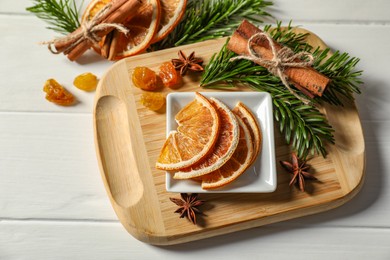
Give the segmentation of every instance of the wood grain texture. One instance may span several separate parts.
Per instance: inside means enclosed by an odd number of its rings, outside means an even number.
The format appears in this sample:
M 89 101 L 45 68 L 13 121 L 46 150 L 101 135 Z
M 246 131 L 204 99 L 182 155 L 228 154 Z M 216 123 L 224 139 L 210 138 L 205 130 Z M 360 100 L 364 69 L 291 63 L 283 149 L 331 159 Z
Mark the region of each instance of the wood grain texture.
M 73 219 L 107 222 L 117 220 L 101 180 L 94 149 L 92 115 L 84 114 L 30 113 L 10 113 L 0 112 L 0 180 L 0 219 L 62 219 L 67 222 Z M 358 226 L 375 228 L 387 226 L 388 222 L 390 192 L 387 188 L 390 184 L 390 180 L 385 173 L 390 172 L 390 168 L 386 163 L 390 148 L 390 122 L 370 121 L 362 121 L 366 144 L 367 166 L 367 177 L 361 191 L 351 202 L 337 209 L 311 217 L 295 219 L 293 223 L 307 223 L 316 226 L 341 226 L 347 228 Z M 376 141 L 380 135 L 381 141 Z
M 287 22 L 292 21 L 300 23 L 310 21 L 314 21 L 318 23 L 325 22 L 347 22 L 352 20 L 356 22 L 377 22 L 381 23 L 390 21 L 390 17 L 386 11 L 390 8 L 390 2 L 386 0 L 375 0 L 370 2 L 349 0 L 340 1 L 336 0 L 329 0 L 325 4 L 319 0 L 313 0 L 309 1 L 301 0 L 297 1 L 283 0 L 275 0 L 274 3 L 275 7 L 279 9 L 278 14 L 278 18 Z M 382 10 L 378 9 L 378 6 L 381 6 Z M 360 6 L 354 9 L 358 5 Z
M 304 21 L 311 21 L 322 22 L 326 21 L 331 22 L 350 22 L 348 21 L 361 22 L 374 21 L 379 22 L 390 21 L 390 18 L 387 11 L 390 7 L 390 3 L 386 0 L 376 0 L 368 2 L 366 1 L 346 0 L 340 1 L 334 0 L 330 0 L 324 3 L 320 0 L 313 0 L 309 1 L 305 0 L 297 0 L 293 1 L 289 0 L 273 0 L 274 6 L 272 11 L 273 15 L 279 20 L 291 21 L 292 20 L 297 22 Z M 11 0 L 2 0 L 0 3 L 0 13 L 26 14 L 25 8 L 32 5 L 32 1 L 28 0 L 21 0 L 17 1 Z M 75 0 L 78 7 L 82 3 L 84 9 L 88 3 L 88 2 L 80 0 Z M 360 6 L 352 11 L 345 11 L 354 6 Z
M 276 19 L 302 26 L 309 29 L 325 39 L 332 48 L 347 52 L 361 59 L 357 68 L 364 70 L 363 78 L 362 95 L 356 96 L 365 136 L 367 162 L 365 183 L 355 198 L 341 207 L 326 212 L 226 235 L 168 247 L 156 247 L 137 241 L 118 223 L 104 188 L 97 165 L 93 143 L 92 114 L 94 93 L 86 93 L 73 89 L 72 82 L 76 74 L 90 71 L 99 76 L 112 64 L 96 57 L 92 51 L 79 63 L 69 63 L 65 57 L 53 55 L 37 43 L 58 36 L 53 32 L 44 28 L 48 26 L 32 15 L 27 15 L 23 8 L 31 5 L 32 0 L 0 0 L 0 27 L 5 33 L 0 35 L 2 43 L 0 71 L 0 259 L 12 260 L 29 259 L 140 259 L 291 259 L 389 259 L 390 177 L 390 134 L 390 74 L 388 70 L 390 31 L 387 0 L 364 1 L 360 0 L 329 1 L 285 0 L 274 0 L 275 7 L 270 11 Z M 41 88 L 44 81 L 50 77 L 55 77 L 78 96 L 80 103 L 74 107 L 62 108 L 46 102 Z
M 165 114 L 158 114 L 143 107 L 139 101 L 142 90 L 135 88 L 130 81 L 132 70 L 137 66 L 146 66 L 157 71 L 160 64 L 175 57 L 179 48 L 175 48 L 130 58 L 117 62 L 105 75 L 100 82 L 96 95 L 95 110 L 95 135 L 98 158 L 105 186 L 118 217 L 127 230 L 135 237 L 148 243 L 164 245 L 186 242 L 259 226 L 320 212 L 339 206 L 352 198 L 360 189 L 363 181 L 365 162 L 365 153 L 364 140 L 359 117 L 354 104 L 348 104 L 340 113 L 339 108 L 327 107 L 323 108 L 336 132 L 336 145 L 329 147 L 330 153 L 327 158 L 315 157 L 310 162 L 320 181 L 309 185 L 307 194 L 288 187 L 289 177 L 279 167 L 278 188 L 274 193 L 264 194 L 202 194 L 202 198 L 208 200 L 208 208 L 204 207 L 207 217 L 201 219 L 199 225 L 193 225 L 187 221 L 177 221 L 177 215 L 173 213 L 175 206 L 168 198 L 176 195 L 165 191 L 165 172 L 156 170 L 154 165 L 165 138 Z M 212 54 L 220 49 L 226 39 L 221 39 L 180 47 L 185 53 L 193 51 L 207 63 Z M 289 150 L 276 129 L 275 133 L 276 161 L 289 159 Z M 183 85 L 178 91 L 201 91 L 198 85 L 199 77 L 184 77 Z M 313 45 L 324 45 L 320 38 L 314 37 L 310 40 Z M 165 88 L 163 92 L 170 92 Z
M 92 259 L 96 260 L 119 259 L 138 259 L 142 260 L 165 259 L 179 260 L 184 258 L 191 260 L 201 259 L 234 260 L 240 256 L 244 259 L 344 259 L 377 259 L 384 260 L 389 258 L 388 241 L 390 230 L 355 228 L 346 228 L 340 236 L 340 228 L 334 227 L 313 227 L 299 225 L 295 226 L 287 226 L 282 224 L 266 226 L 225 236 L 221 239 L 207 239 L 185 244 L 162 247 L 152 246 L 138 241 L 128 234 L 119 223 L 42 222 L 38 221 L 23 222 L 17 221 L 2 221 L 0 225 L 0 258 L 5 260 L 22 259 L 68 259 L 77 260 Z M 346 241 L 353 241 L 353 243 L 346 243 Z
M 78 63 L 70 62 L 62 55 L 54 55 L 49 52 L 46 47 L 38 44 L 40 41 L 52 39 L 56 35 L 45 28 L 46 24 L 33 16 L 18 16 L 0 15 L 0 30 L 13 32 L 2 36 L 4 46 L 0 50 L 0 55 L 5 59 L 0 64 L 0 111 L 31 112 L 76 113 L 92 113 L 94 92 L 85 92 L 73 87 L 73 81 L 76 76 L 84 72 L 92 72 L 100 78 L 113 64 L 98 57 L 93 51 L 89 52 Z M 361 58 L 357 69 L 364 69 L 364 77 L 363 94 L 357 97 L 357 104 L 360 109 L 362 120 L 385 120 L 389 118 L 387 110 L 389 108 L 390 92 L 387 88 L 390 77 L 385 68 L 387 61 L 383 58 L 390 57 L 390 48 L 367 48 L 367 46 L 378 46 L 378 34 L 385 43 L 390 32 L 390 26 L 341 24 L 310 24 L 304 23 L 305 27 L 314 32 L 322 38 L 327 40 L 327 44 L 332 48 L 347 52 L 352 56 Z M 76 106 L 64 107 L 56 106 L 48 102 L 42 102 L 44 95 L 42 88 L 44 83 L 47 78 L 54 78 L 77 96 L 79 102 Z M 23 68 L 23 77 L 15 73 L 19 68 Z M 14 57 L 16 53 L 25 59 L 21 60 Z M 14 92 L 16 87 L 19 92 Z M 363 33 L 367 37 L 361 37 Z M 35 70 L 31 68 L 40 68 Z
M 81 114 L 31 113 L 11 113 L 1 112 L 0 117 L 0 180 L 0 219 L 14 218 L 19 219 L 76 219 L 105 220 L 116 221 L 116 216 L 110 209 L 111 205 L 107 197 L 100 177 L 95 154 L 93 138 L 92 115 Z

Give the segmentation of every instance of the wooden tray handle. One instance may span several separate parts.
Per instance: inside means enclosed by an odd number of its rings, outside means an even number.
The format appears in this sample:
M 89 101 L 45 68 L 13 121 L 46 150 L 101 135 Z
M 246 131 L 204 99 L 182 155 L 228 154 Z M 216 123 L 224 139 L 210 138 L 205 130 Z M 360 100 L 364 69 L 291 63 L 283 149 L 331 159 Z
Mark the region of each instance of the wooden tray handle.
M 144 141 L 140 123 L 137 114 L 134 97 L 131 93 L 131 86 L 125 64 L 118 61 L 117 66 L 124 68 L 109 71 L 114 75 L 105 75 L 99 84 L 96 96 L 94 119 L 96 149 L 100 168 L 104 184 L 115 211 L 119 219 L 129 232 L 140 240 L 147 242 L 153 237 L 161 235 L 164 229 L 156 190 L 153 189 L 154 185 L 146 149 L 143 145 Z

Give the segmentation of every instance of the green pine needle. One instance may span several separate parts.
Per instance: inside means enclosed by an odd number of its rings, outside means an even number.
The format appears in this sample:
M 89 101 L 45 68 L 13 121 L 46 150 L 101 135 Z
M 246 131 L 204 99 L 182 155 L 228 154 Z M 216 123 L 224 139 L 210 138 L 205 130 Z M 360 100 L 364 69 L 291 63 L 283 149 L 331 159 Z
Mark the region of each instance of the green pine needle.
M 181 45 L 199 42 L 206 40 L 218 38 L 230 35 L 244 18 L 254 23 L 262 23 L 261 16 L 270 16 L 264 9 L 267 7 L 272 5 L 272 2 L 261 0 L 188 0 L 185 14 L 178 26 L 166 38 L 152 46 L 151 49 L 155 50 L 168 48 Z
M 66 34 L 74 31 L 80 26 L 79 17 L 80 9 L 82 5 L 81 3 L 79 8 L 76 5 L 75 0 L 33 0 L 34 5 L 25 9 L 34 14 L 39 18 L 47 22 L 50 26 L 46 28 L 53 30 L 62 34 Z
M 341 53 L 337 51 L 328 58 L 327 57 L 330 50 L 328 49 L 321 51 L 317 50 L 312 53 L 316 59 L 313 66 L 316 70 L 330 78 L 331 81 L 320 100 L 322 100 L 331 104 L 343 106 L 343 102 L 340 97 L 343 97 L 349 100 L 354 100 L 353 93 L 360 94 L 361 92 L 358 86 L 363 83 L 360 78 L 362 74 L 362 71 L 355 71 L 354 69 L 360 60 L 360 59 L 353 57 L 352 58 L 346 53 Z
M 282 24 L 281 22 L 277 22 L 275 29 L 274 27 L 273 29 L 271 25 L 267 25 L 264 27 L 264 31 L 269 33 L 275 41 L 283 45 L 288 47 L 296 52 L 301 51 L 310 51 L 311 47 L 305 41 L 306 38 L 308 34 L 306 32 L 305 34 L 301 33 L 297 34 L 293 31 L 292 23 L 290 20 L 290 22 L 282 31 Z
M 258 91 L 264 91 L 271 94 L 273 101 L 274 118 L 279 124 L 279 130 L 284 136 L 287 143 L 296 151 L 299 158 L 305 158 L 316 153 L 326 156 L 325 142 L 334 143 L 333 131 L 332 127 L 328 124 L 324 115 L 320 113 L 315 106 L 305 105 L 287 90 L 277 77 L 270 75 L 268 71 L 264 67 L 258 66 L 253 66 L 253 63 L 247 60 L 237 60 L 229 63 L 229 59 L 237 55 L 228 50 L 225 45 L 219 53 L 213 56 L 206 68 L 201 81 L 201 86 L 207 88 L 228 89 L 236 86 L 234 84 L 244 84 Z
M 205 72 L 202 77 L 200 85 L 206 88 L 229 89 L 241 85 L 246 85 L 257 91 L 265 91 L 271 94 L 273 100 L 274 116 L 279 125 L 279 130 L 284 136 L 286 141 L 297 153 L 298 157 L 304 159 L 309 155 L 317 154 L 326 155 L 326 143 L 334 143 L 333 130 L 322 113 L 313 105 L 305 105 L 286 89 L 279 79 L 273 75 L 265 68 L 254 64 L 247 60 L 241 60 L 229 61 L 237 54 L 227 49 L 227 41 L 218 54 L 214 54 L 205 68 Z M 328 58 L 329 49 L 321 51 L 317 49 L 313 51 L 312 47 L 304 42 L 306 34 L 295 34 L 290 24 L 285 31 L 281 29 L 281 24 L 277 23 L 276 30 L 269 30 L 270 26 L 265 26 L 265 31 L 268 31 L 275 40 L 296 51 L 304 50 L 312 52 L 315 58 L 313 67 L 330 78 L 331 82 L 321 98 L 316 98 L 312 103 L 317 103 L 323 101 L 342 106 L 342 100 L 339 96 L 343 96 L 349 100 L 353 100 L 353 93 L 360 93 L 359 84 L 363 83 L 360 81 L 361 71 L 353 71 L 360 59 L 350 57 L 347 53 L 336 52 Z

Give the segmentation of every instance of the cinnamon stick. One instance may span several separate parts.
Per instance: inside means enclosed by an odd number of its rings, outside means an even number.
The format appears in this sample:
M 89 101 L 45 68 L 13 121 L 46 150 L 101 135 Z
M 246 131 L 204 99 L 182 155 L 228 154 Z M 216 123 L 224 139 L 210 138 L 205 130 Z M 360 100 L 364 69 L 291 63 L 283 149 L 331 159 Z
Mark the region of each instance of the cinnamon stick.
M 54 46 L 57 51 L 61 51 L 74 42 L 75 42 L 76 39 L 73 37 L 72 36 L 76 35 L 81 32 L 82 28 L 81 27 L 77 29 L 68 36 L 70 36 L 67 41 L 56 42 Z M 111 8 L 102 16 L 98 19 L 97 23 L 100 23 L 107 19 L 107 17 L 117 10 L 118 8 L 128 1 L 129 0 L 115 0 L 117 1 L 113 1 L 112 4 Z
M 100 55 L 105 58 L 108 59 L 109 55 L 110 47 L 113 37 L 115 31 L 112 31 L 103 37 L 101 41 L 102 44 L 100 50 Z
M 108 55 L 108 60 L 114 61 L 117 57 L 117 54 L 124 50 L 127 44 L 126 37 L 125 35 L 121 34 L 117 31 L 114 31 L 113 34 L 112 40 L 110 45 Z
M 298 89 L 303 88 L 308 89 L 313 95 L 321 96 L 329 83 L 330 79 L 317 71 L 310 67 L 287 67 L 284 71 L 290 82 L 295 85 Z M 246 20 L 244 20 L 230 38 L 228 45 L 228 49 L 240 55 L 249 55 L 247 48 L 249 38 L 257 33 L 261 33 L 263 31 Z M 254 40 L 252 48 L 258 55 L 264 59 L 269 60 L 273 59 L 273 55 L 270 44 L 265 38 L 259 38 Z M 276 42 L 273 42 L 275 49 L 280 50 L 283 46 Z M 305 91 L 302 91 L 306 94 L 309 94 Z
M 143 0 L 118 0 L 113 3 L 113 6 L 109 10 L 104 16 L 104 19 L 98 19 L 103 20 L 99 23 L 108 23 L 106 24 L 115 23 L 122 24 L 129 20 L 138 14 L 137 10 L 142 6 Z M 86 39 L 84 39 L 67 54 L 68 58 L 72 61 L 77 59 L 87 50 L 91 47 L 93 43 Z M 109 28 L 100 31 L 95 35 L 98 37 L 102 37 L 106 35 L 111 32 L 115 28 L 111 27 L 107 27 Z M 63 46 L 59 46 L 60 48 Z

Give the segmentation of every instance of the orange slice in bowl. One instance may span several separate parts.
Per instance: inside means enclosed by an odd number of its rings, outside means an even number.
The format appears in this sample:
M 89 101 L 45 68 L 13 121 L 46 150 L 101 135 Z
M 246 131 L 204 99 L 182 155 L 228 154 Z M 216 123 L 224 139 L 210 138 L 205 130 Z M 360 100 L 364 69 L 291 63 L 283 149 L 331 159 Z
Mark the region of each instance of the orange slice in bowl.
M 237 147 L 232 157 L 220 168 L 215 171 L 201 177 L 202 181 L 201 187 L 204 189 L 213 189 L 222 187 L 230 183 L 236 179 L 245 172 L 250 165 L 252 160 L 253 154 L 253 150 L 252 139 L 249 131 L 244 122 L 237 116 L 237 120 L 239 123 L 240 129 L 240 133 L 239 142 Z
M 117 60 L 126 57 L 133 56 L 146 50 L 151 43 L 159 28 L 161 12 L 160 0 L 146 0 L 138 10 L 136 15 L 124 24 L 129 29 L 129 33 L 126 35 L 116 30 L 112 31 L 100 41 L 99 46 L 94 46 L 94 49 L 103 56 L 107 56 L 111 60 Z M 111 2 L 111 0 L 93 0 L 87 7 L 82 17 L 82 23 L 87 19 L 91 19 L 107 3 Z M 105 50 L 108 54 L 102 52 L 103 46 L 109 46 L 109 50 Z
M 211 102 L 218 112 L 221 122 L 219 135 L 216 143 L 212 151 L 204 158 L 198 163 L 190 167 L 181 170 L 175 173 L 173 178 L 178 179 L 188 179 L 198 177 L 209 173 L 219 168 L 229 160 L 232 156 L 238 144 L 239 140 L 239 126 L 236 117 L 226 105 L 217 99 L 213 98 L 209 98 L 210 102 Z
M 167 36 L 177 25 L 180 21 L 184 14 L 187 2 L 187 0 L 160 0 L 161 6 L 161 17 L 159 26 L 158 31 L 153 40 L 153 42 L 157 42 L 161 40 Z
M 195 99 L 178 112 L 175 118 L 178 125 L 177 131 L 172 131 L 169 135 L 163 146 L 156 163 L 156 168 L 164 170 L 177 170 L 185 168 L 195 164 L 205 157 L 213 148 L 218 138 L 219 133 L 220 121 L 217 111 L 207 98 L 197 92 L 195 95 Z
M 253 114 L 248 107 L 241 102 L 238 102 L 236 106 L 233 109 L 233 113 L 240 118 L 241 118 L 247 127 L 250 133 L 252 139 L 253 147 L 254 148 L 252 162 L 256 159 L 261 150 L 262 140 L 262 136 L 260 128 L 258 122 Z

